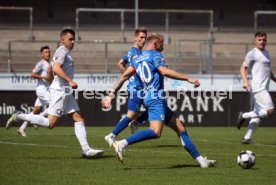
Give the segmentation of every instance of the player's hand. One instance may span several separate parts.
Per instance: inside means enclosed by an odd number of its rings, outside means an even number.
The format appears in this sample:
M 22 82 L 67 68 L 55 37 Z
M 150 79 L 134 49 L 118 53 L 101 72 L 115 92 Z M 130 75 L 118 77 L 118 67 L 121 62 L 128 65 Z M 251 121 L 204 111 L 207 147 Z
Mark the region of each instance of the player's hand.
M 111 105 L 111 100 L 113 99 L 109 96 L 105 96 L 101 102 L 102 108 L 107 109 L 109 109 Z
M 70 83 L 69 84 L 72 89 L 77 89 L 78 88 L 78 84 L 72 80 L 68 82 Z
M 247 91 L 249 91 L 250 87 L 250 84 L 248 82 L 244 82 L 243 84 L 243 88 Z
M 189 82 L 194 85 L 195 89 L 196 88 L 200 86 L 200 84 L 199 80 L 190 78 L 188 81 Z

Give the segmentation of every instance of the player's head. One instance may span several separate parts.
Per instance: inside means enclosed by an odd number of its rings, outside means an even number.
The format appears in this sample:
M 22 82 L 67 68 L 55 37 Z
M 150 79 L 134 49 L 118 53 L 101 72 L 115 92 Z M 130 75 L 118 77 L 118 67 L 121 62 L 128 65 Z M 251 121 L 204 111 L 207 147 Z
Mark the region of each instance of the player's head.
M 256 32 L 255 35 L 255 47 L 261 50 L 264 50 L 266 46 L 267 40 L 267 34 L 264 32 L 258 31 L 260 32 Z
M 50 57 L 50 50 L 49 46 L 45 45 L 47 46 L 43 46 L 40 48 L 41 58 L 47 61 L 49 61 Z
M 69 28 L 66 28 L 62 30 L 60 34 L 60 40 L 62 45 L 68 49 L 71 50 L 73 49 L 75 40 L 75 31 L 73 29 Z
M 144 46 L 146 41 L 147 35 L 147 30 L 144 28 L 139 28 L 135 30 L 135 37 L 134 41 L 135 47 L 139 48 L 137 49 L 142 49 Z
M 152 34 L 148 37 L 146 42 L 147 42 L 148 45 L 151 45 L 152 49 L 156 50 L 160 52 L 162 52 L 164 48 L 163 46 L 164 44 L 164 37 L 162 35 L 155 33 Z

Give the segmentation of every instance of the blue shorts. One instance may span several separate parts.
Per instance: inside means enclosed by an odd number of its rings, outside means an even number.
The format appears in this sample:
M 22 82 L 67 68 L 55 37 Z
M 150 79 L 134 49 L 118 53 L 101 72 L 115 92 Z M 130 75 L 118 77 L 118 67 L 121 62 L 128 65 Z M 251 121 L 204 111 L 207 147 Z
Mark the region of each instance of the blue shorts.
M 165 115 L 165 119 L 164 122 L 166 125 L 169 124 L 171 119 L 176 117 L 175 113 L 168 107 L 166 107 Z M 142 123 L 143 121 L 147 121 L 149 120 L 148 117 L 148 111 L 144 111 L 146 112 L 142 112 L 136 120 L 137 122 Z
M 129 92 L 131 91 L 128 91 L 129 96 L 128 99 L 128 111 L 137 112 L 139 112 L 143 101 L 141 97 L 141 95 L 142 95 L 140 90 L 132 90 L 134 91 Z
M 153 101 L 152 101 L 148 104 L 146 106 L 148 113 L 148 120 L 151 121 L 160 121 L 166 124 L 168 124 L 173 117 L 177 117 L 176 116 L 167 106 L 166 101 L 165 101 L 161 99 L 157 99 Z

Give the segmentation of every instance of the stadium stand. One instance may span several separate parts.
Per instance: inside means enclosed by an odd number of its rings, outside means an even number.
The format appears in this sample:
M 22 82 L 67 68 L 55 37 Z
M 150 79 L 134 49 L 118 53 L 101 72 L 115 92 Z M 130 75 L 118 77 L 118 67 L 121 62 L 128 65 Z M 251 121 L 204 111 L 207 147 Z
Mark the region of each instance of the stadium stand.
M 190 0 L 186 1 L 174 0 L 168 2 L 164 0 L 160 0 L 158 4 L 152 1 L 139 0 L 139 8 L 182 9 L 193 9 L 214 10 L 214 22 L 217 29 L 214 33 L 214 41 L 212 49 L 212 58 L 208 49 L 208 18 L 201 15 L 184 15 L 172 14 L 170 17 L 170 29 L 169 34 L 170 42 L 165 48 L 164 54 L 169 64 L 172 68 L 185 73 L 208 73 L 212 69 L 212 73 L 223 74 L 235 74 L 237 73 L 246 51 L 252 47 L 253 35 L 253 14 L 254 10 L 275 10 L 276 4 L 272 1 L 247 0 L 243 1 L 234 0 L 230 2 L 220 2 L 213 0 Z M 108 0 L 103 1 L 97 0 L 86 0 L 80 1 L 68 0 L 39 2 L 32 0 L 26 1 L 5 0 L 1 2 L 0 6 L 32 6 L 34 9 L 34 41 L 27 41 L 29 35 L 28 24 L 28 16 L 26 12 L 17 12 L 1 11 L 0 14 L 0 72 L 8 72 L 8 60 L 11 59 L 11 69 L 16 72 L 29 72 L 37 60 L 40 46 L 46 44 L 51 46 L 53 52 L 57 48 L 58 34 L 63 25 L 75 25 L 75 10 L 77 7 L 98 8 L 134 8 L 134 2 L 119 0 L 114 1 Z M 88 13 L 86 14 L 81 14 L 81 40 L 76 46 L 73 52 L 74 59 L 77 62 L 76 69 L 78 73 L 118 73 L 116 63 L 125 51 L 131 46 L 133 29 L 133 24 L 134 16 L 128 13 L 126 17 L 126 30 L 125 35 L 127 43 L 121 43 L 120 20 L 119 14 L 105 13 Z M 164 34 L 164 15 L 160 14 L 141 14 L 139 18 L 141 25 L 145 25 L 150 31 L 154 31 Z M 260 24 L 269 27 L 264 27 L 268 33 L 269 42 L 267 47 L 270 51 L 272 61 L 276 58 L 275 53 L 276 46 L 273 42 L 276 37 L 274 30 L 276 19 L 269 19 L 265 17 L 260 17 Z M 27 40 L 24 42 L 17 42 L 14 40 Z M 274 71 L 276 67 L 272 62 Z M 9 42 L 11 47 L 9 51 Z M 210 68 L 210 64 L 214 65 Z

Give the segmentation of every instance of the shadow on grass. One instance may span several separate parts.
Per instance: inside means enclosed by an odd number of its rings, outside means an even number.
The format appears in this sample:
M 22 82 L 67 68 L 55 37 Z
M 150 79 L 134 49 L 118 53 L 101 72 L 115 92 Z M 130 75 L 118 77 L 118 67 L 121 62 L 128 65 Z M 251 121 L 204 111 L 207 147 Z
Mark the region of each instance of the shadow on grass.
M 157 145 L 152 147 L 163 148 L 178 148 L 183 146 L 180 145 Z
M 42 159 L 47 160 L 45 159 L 54 160 L 81 160 L 79 159 L 86 160 L 97 160 L 101 159 L 114 158 L 114 156 L 112 155 L 105 155 L 101 156 L 93 157 L 88 157 L 84 158 L 81 156 L 72 156 L 74 157 L 66 156 L 50 156 L 34 157 L 24 157 L 24 159 L 39 160 L 44 160 Z
M 161 165 L 147 166 L 143 165 L 145 166 L 139 166 L 125 167 L 122 169 L 127 170 L 131 170 L 136 169 L 140 170 L 151 169 L 172 169 L 187 168 L 199 168 L 199 165 L 183 164 L 185 165 L 181 165 L 165 166 Z

